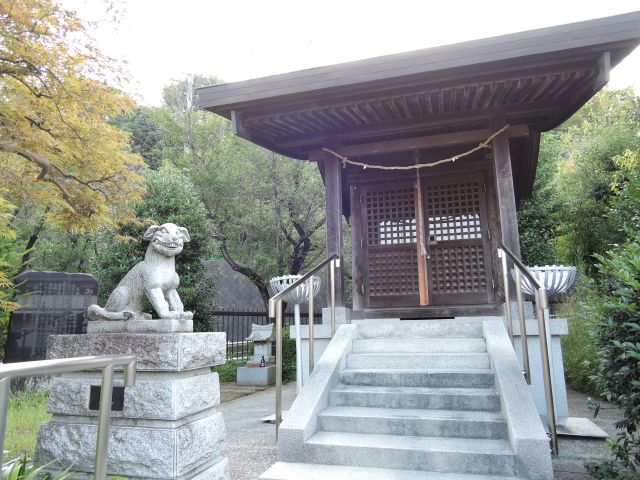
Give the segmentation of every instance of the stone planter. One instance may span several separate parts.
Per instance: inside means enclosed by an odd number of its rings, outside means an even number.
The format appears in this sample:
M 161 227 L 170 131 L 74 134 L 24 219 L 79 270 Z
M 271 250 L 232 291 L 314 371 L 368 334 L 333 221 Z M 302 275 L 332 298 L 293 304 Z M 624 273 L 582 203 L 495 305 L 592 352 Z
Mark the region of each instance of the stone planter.
M 575 281 L 577 273 L 577 268 L 572 266 L 550 265 L 539 267 L 529 267 L 530 272 L 534 275 L 547 290 L 547 293 L 549 297 L 565 293 L 572 287 Z M 521 274 L 522 286 L 523 291 L 526 295 L 535 296 L 535 291 L 534 287 L 525 276 Z

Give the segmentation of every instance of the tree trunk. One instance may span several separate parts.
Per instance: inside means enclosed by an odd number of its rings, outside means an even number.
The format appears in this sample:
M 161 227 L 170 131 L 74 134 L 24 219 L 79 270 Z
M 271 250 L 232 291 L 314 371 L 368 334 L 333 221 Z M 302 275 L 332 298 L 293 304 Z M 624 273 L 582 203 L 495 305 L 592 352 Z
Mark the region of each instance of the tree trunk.
M 233 270 L 245 276 L 257 287 L 265 306 L 265 310 L 268 310 L 268 305 L 270 296 L 268 291 L 267 284 L 258 273 L 249 267 L 237 263 L 230 255 L 227 249 L 226 242 L 226 238 L 222 235 L 216 235 L 220 243 L 219 247 L 224 259 Z
M 44 212 L 41 218 L 39 223 L 29 238 L 25 247 L 25 251 L 21 259 L 20 266 L 18 273 L 22 273 L 27 270 L 33 249 L 38 239 L 40 234 L 44 228 L 45 218 L 50 209 L 51 208 L 47 207 Z

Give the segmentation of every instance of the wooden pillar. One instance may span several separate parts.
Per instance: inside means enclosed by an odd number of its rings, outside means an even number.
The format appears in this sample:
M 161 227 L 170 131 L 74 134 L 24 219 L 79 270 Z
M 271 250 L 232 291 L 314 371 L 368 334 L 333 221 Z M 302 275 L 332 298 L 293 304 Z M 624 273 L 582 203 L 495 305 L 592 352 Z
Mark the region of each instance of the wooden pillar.
M 510 153 L 509 140 L 507 132 L 503 132 L 494 139 L 492 143 L 494 169 L 500 222 L 501 242 L 519 258 L 521 258 L 521 254 L 516 211 L 516 205 Z M 494 123 L 494 130 L 503 126 Z
M 364 261 L 363 256 L 363 249 L 364 239 L 362 235 L 361 192 L 361 187 L 358 185 L 350 185 L 351 222 L 352 260 L 352 306 L 353 310 L 362 310 L 365 304 L 364 289 L 364 270 L 363 265 Z
M 334 254 L 338 255 L 340 259 L 340 266 L 337 270 L 336 275 L 336 306 L 344 306 L 344 269 L 343 248 L 342 209 L 342 165 L 338 158 L 323 151 L 325 189 L 326 195 L 326 218 L 327 240 L 327 256 Z

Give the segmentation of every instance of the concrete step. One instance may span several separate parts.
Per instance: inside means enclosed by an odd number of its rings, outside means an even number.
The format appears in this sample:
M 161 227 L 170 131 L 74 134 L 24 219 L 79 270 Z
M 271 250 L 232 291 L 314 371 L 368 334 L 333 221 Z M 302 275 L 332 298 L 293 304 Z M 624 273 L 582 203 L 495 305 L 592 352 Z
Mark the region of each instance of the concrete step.
M 298 463 L 277 462 L 269 470 L 259 477 L 262 480 L 369 480 L 373 479 L 380 480 L 517 480 L 516 477 L 473 475 L 427 471 L 407 470 L 380 468 L 345 466 L 327 465 L 307 463 Z
M 454 337 L 450 338 L 395 338 L 391 339 L 383 338 L 354 339 L 353 344 L 353 353 L 452 353 L 456 352 L 467 353 L 473 353 L 486 352 L 486 341 L 482 338 L 461 338 Z
M 459 368 L 468 369 L 488 369 L 491 367 L 490 360 L 488 353 L 358 353 L 356 354 L 350 354 L 347 359 L 347 368 L 358 369 L 376 368 L 377 369 L 440 369 L 444 368 L 449 369 L 455 369 Z
M 440 388 L 406 387 L 369 386 L 347 385 L 339 384 L 330 392 L 329 401 L 331 406 L 347 406 L 424 409 L 472 410 L 481 411 L 500 411 L 500 399 L 496 391 L 492 388 Z
M 399 323 L 387 322 L 378 322 L 374 320 L 369 322 L 363 321 L 358 324 L 359 336 L 362 338 L 387 338 L 391 337 L 410 338 L 430 338 L 437 337 L 478 338 L 483 336 L 482 321 L 461 321 L 449 320 L 431 321 L 427 320 L 411 321 L 400 321 Z
M 507 426 L 502 414 L 498 412 L 404 409 L 359 407 L 332 406 L 325 409 L 319 416 L 320 429 L 325 431 L 414 436 L 464 438 L 507 439 Z
M 479 387 L 490 387 L 494 385 L 494 374 L 492 370 L 484 369 L 465 370 L 461 369 L 426 369 L 422 370 L 412 369 L 386 369 L 373 368 L 369 369 L 345 369 L 340 372 L 340 383 L 351 385 L 389 386 L 412 387 L 468 387 L 472 388 Z
M 337 465 L 366 466 L 370 467 L 475 474 L 500 475 L 515 475 L 515 456 L 507 440 L 472 439 L 367 434 L 336 432 L 318 432 L 304 444 L 305 461 L 311 463 L 321 463 Z

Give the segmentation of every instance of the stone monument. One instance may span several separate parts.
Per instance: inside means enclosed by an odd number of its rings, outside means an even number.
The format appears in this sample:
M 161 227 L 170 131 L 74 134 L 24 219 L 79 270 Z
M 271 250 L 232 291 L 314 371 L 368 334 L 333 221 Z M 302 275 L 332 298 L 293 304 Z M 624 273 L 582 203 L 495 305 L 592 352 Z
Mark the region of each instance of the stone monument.
M 108 459 L 108 473 L 132 479 L 229 480 L 228 460 L 223 456 L 225 428 L 222 416 L 218 409 L 220 398 L 218 374 L 211 372 L 211 367 L 226 361 L 226 339 L 224 333 L 192 333 L 192 313 L 185 311 L 177 291 L 179 279 L 175 271 L 175 257 L 190 239 L 187 229 L 168 223 L 148 228 L 144 238 L 151 240 L 144 259 L 126 275 L 110 296 L 104 308 L 94 305 L 89 307 L 89 322 L 86 335 L 68 335 L 50 336 L 48 344 L 48 359 L 107 354 L 133 354 L 138 361 L 136 386 L 124 388 L 121 380 L 114 383 Z M 100 390 L 100 371 L 90 371 L 79 374 L 65 374 L 53 380 L 47 409 L 54 417 L 40 429 L 36 450 L 37 463 L 64 467 L 72 465 L 73 470 L 89 474 L 93 471 Z M 144 313 L 146 298 L 160 318 L 154 319 Z
M 274 340 L 273 329 L 275 324 L 262 325 L 252 324 L 252 331 L 249 337 L 246 338 L 247 341 L 252 341 L 254 345 L 254 355 L 247 362 L 247 366 L 237 368 L 237 385 L 243 385 L 265 386 L 274 384 L 276 379 L 275 366 L 275 358 L 272 354 L 272 344 Z
M 46 359 L 46 344 L 48 336 L 54 334 L 78 334 L 86 332 L 87 307 L 98 300 L 98 282 L 91 274 L 39 271 L 28 271 L 18 275 L 13 279 L 17 289 L 20 306 L 10 317 L 5 354 L 5 363 L 39 360 Z

